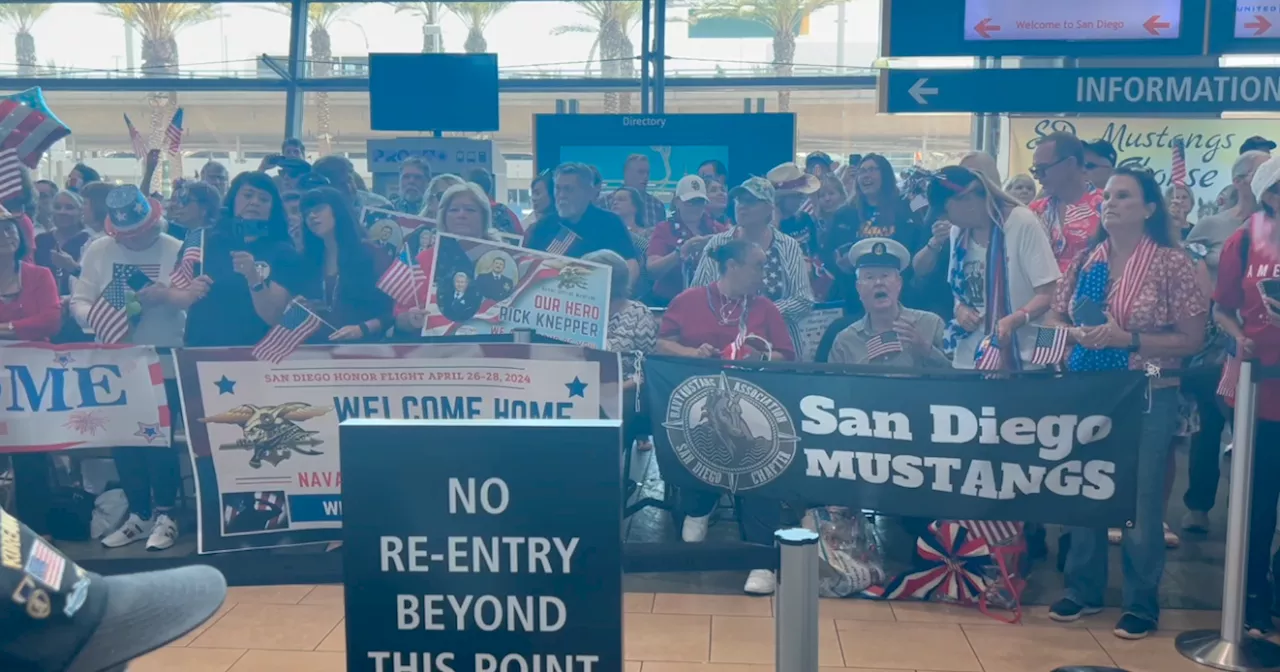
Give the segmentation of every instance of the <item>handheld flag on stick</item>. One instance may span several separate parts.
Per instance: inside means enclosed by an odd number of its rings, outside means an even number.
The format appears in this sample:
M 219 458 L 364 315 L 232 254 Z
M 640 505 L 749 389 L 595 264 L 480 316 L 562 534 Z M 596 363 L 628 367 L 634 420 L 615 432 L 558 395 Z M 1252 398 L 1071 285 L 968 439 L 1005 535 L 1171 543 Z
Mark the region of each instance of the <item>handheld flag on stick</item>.
M 128 131 L 133 151 L 139 160 L 145 160 L 148 152 L 147 142 L 131 121 L 127 114 L 123 115 Z
M 883 356 L 903 352 L 903 347 L 902 342 L 897 332 L 890 331 L 884 333 L 878 334 L 867 340 L 866 345 L 866 351 L 868 360 L 872 360 Z
M 129 289 L 128 282 L 135 274 L 141 272 L 138 266 L 126 264 L 114 264 L 112 277 L 95 303 L 90 307 L 87 317 L 89 327 L 94 331 L 97 341 L 104 344 L 114 344 L 120 342 L 129 331 L 129 317 L 126 307 L 128 300 L 127 293 Z
M 975 369 L 986 371 L 998 371 L 1003 368 L 1003 364 L 1001 348 L 992 336 L 987 336 L 979 345 L 975 353 Z
M 1067 331 L 1064 329 L 1041 327 L 1037 329 L 1033 352 L 1030 360 L 1032 364 L 1043 365 L 1051 365 L 1059 363 L 1066 357 L 1067 343 Z
M 169 154 L 176 155 L 180 153 L 183 135 L 183 130 L 184 112 L 182 108 L 178 108 L 175 112 L 165 133 L 165 146 Z
M 1185 141 L 1181 138 L 1174 138 L 1171 144 L 1172 154 L 1171 184 L 1184 186 L 1188 185 L 1188 178 L 1186 162 L 1186 154 Z
M 203 249 L 205 241 L 205 228 L 188 232 L 181 249 L 178 262 L 171 274 L 170 285 L 178 289 L 185 289 L 190 286 L 194 278 L 202 274 Z
M 418 288 L 425 279 L 422 271 L 415 261 L 408 255 L 407 250 L 400 254 L 386 270 L 376 284 L 377 288 L 396 301 L 397 305 L 412 305 L 417 302 Z
M 318 316 L 307 308 L 296 297 L 288 306 L 281 317 L 279 324 L 273 327 L 268 333 L 251 351 L 252 356 L 259 361 L 267 361 L 278 365 L 325 324 Z

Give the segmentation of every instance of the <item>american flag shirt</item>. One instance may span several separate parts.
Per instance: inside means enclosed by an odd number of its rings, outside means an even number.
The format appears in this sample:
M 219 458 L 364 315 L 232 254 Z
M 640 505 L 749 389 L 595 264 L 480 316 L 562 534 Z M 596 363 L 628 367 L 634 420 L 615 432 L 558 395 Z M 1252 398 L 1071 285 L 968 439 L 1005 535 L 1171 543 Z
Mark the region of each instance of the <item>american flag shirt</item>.
M 121 305 L 129 302 L 129 297 L 134 291 L 127 283 L 135 268 L 150 280 L 162 286 L 168 286 L 182 243 L 171 236 L 162 233 L 152 246 L 144 250 L 129 250 L 110 237 L 99 238 L 85 246 L 81 259 L 81 274 L 72 284 L 71 313 L 82 326 L 90 328 L 89 311 L 117 277 L 122 277 L 115 286 L 121 294 Z M 174 347 L 181 345 L 185 321 L 185 312 L 166 306 L 154 305 L 146 307 L 133 319 L 125 342 L 137 344 Z

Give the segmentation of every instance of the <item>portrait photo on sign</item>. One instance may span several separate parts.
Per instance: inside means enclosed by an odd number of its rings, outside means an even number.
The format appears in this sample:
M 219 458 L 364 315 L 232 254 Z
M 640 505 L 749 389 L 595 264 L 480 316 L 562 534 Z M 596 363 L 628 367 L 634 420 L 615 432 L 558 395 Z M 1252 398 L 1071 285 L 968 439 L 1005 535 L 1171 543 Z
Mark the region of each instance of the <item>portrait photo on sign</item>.
M 228 493 L 222 495 L 224 535 L 249 534 L 289 529 L 289 520 L 287 499 L 283 490 Z
M 501 243 L 439 233 L 428 275 L 430 282 L 425 309 L 423 336 L 508 333 L 517 328 L 532 329 L 541 336 L 590 347 L 604 347 L 607 327 L 611 269 L 604 265 L 506 245 Z
M 361 221 L 367 232 L 368 239 L 390 256 L 397 256 L 407 247 L 411 250 L 420 250 L 423 240 L 422 229 L 435 230 L 436 222 L 430 219 L 383 209 L 365 207 L 362 212 Z

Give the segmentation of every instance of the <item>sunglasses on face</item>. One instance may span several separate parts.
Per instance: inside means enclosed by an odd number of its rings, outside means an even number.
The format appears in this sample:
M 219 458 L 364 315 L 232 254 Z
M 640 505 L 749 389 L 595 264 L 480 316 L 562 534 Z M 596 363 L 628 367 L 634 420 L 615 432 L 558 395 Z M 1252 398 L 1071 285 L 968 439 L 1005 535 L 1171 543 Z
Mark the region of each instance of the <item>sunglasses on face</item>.
M 1064 157 L 1047 164 L 1038 164 L 1031 166 L 1030 171 L 1033 176 L 1040 177 L 1044 175 L 1048 170 L 1066 161 L 1072 157 Z

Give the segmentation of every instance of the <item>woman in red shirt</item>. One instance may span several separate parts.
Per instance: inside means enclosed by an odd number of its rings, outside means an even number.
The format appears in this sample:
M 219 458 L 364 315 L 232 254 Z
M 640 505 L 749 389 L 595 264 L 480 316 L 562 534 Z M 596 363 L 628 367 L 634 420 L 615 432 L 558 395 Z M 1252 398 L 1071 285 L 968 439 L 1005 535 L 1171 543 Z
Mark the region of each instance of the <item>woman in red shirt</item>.
M 673 300 L 663 315 L 656 351 L 663 354 L 708 358 L 719 357 L 736 344 L 738 359 L 759 355 L 759 340 L 770 344 L 773 358 L 794 360 L 795 351 L 789 331 L 779 311 L 770 300 L 761 295 L 766 254 L 757 244 L 740 239 L 731 241 L 709 252 L 718 265 L 719 278 L 716 282 L 684 291 Z M 772 546 L 774 533 L 781 521 L 781 505 L 775 500 L 744 496 L 738 502 L 740 523 L 745 542 Z M 685 542 L 696 543 L 705 539 L 710 515 L 720 496 L 720 491 L 697 489 L 683 492 L 681 497 L 685 510 L 682 538 Z M 776 581 L 772 570 L 759 569 L 750 571 L 744 591 L 751 594 L 766 595 L 774 591 Z
M 1280 301 L 1274 300 L 1275 285 L 1280 282 L 1280 158 L 1272 158 L 1257 168 L 1251 186 L 1261 211 L 1252 215 L 1243 226 L 1225 241 L 1220 254 L 1216 289 L 1214 295 L 1214 317 L 1221 330 L 1235 340 L 1237 356 L 1254 360 L 1264 367 L 1280 364 Z M 1280 379 L 1267 379 L 1257 385 L 1256 424 L 1246 578 L 1245 628 L 1254 636 L 1264 636 L 1273 631 L 1269 610 L 1273 594 L 1268 579 L 1272 542 L 1277 520 L 1276 504 L 1280 494 L 1280 401 Z M 1219 389 L 1230 406 L 1234 406 L 1235 380 L 1239 370 L 1238 360 L 1232 356 L 1227 364 L 1223 382 Z
M 61 327 L 61 306 L 56 284 L 49 270 L 23 260 L 29 255 L 28 242 L 19 225 L 19 217 L 0 209 L 0 340 L 49 340 Z

